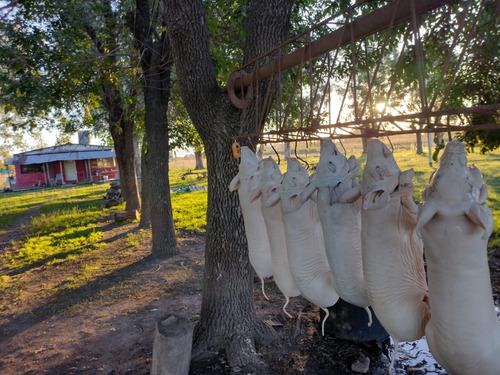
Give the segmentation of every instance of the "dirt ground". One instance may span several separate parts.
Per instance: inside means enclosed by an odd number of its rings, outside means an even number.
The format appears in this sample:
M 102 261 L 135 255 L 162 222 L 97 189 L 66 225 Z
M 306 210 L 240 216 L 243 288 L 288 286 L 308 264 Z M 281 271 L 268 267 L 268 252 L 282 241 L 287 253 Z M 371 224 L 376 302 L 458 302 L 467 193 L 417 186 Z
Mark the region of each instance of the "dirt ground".
M 153 335 L 156 322 L 172 314 L 195 320 L 200 310 L 204 261 L 204 235 L 189 233 L 180 238 L 181 253 L 171 259 L 159 261 L 149 257 L 150 250 L 146 242 L 124 248 L 122 241 L 126 241 L 126 234 L 137 232 L 137 224 L 115 225 L 111 219 L 100 224 L 107 246 L 88 257 L 99 257 L 103 266 L 120 263 L 113 271 L 76 288 L 53 295 L 41 292 L 52 285 L 61 285 L 78 265 L 64 263 L 54 266 L 41 266 L 9 274 L 17 279 L 23 290 L 6 290 L 0 296 L 0 350 L 0 374 L 106 374 L 110 375 L 125 374 L 135 375 L 148 374 L 151 370 Z M 257 348 L 266 366 L 265 374 L 303 374 L 312 375 L 335 374 L 353 374 L 352 365 L 369 364 L 368 374 L 387 374 L 387 346 L 383 344 L 355 344 L 319 334 L 319 310 L 300 297 L 292 299 L 288 311 L 294 315 L 293 319 L 286 318 L 281 312 L 282 298 L 272 280 L 265 284 L 270 301 L 265 300 L 260 292 L 260 284 L 255 280 L 255 306 L 259 316 L 274 327 L 279 337 L 279 342 L 271 347 Z M 438 365 L 433 365 L 428 353 L 412 344 L 400 351 L 393 374 L 447 374 Z M 263 374 L 255 369 L 229 368 L 222 352 L 212 360 L 202 363 L 192 363 L 190 374 Z M 500 251 L 492 257 L 491 267 L 496 304 L 500 303 Z M 10 241 L 19 235 L 19 222 L 0 239 L 0 251 L 8 251 Z M 6 274 L 9 270 L 0 270 L 0 274 Z

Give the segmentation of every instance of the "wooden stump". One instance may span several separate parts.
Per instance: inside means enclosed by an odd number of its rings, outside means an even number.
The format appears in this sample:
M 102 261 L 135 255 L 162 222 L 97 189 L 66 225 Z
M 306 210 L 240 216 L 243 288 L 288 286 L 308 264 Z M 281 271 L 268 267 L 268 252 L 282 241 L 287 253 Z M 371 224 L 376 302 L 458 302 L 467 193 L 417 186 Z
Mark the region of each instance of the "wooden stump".
M 119 212 L 115 213 L 115 214 L 114 218 L 116 222 L 121 222 L 129 220 L 137 220 L 139 219 L 139 215 L 137 210 L 132 210 L 134 211 L 129 211 Z
M 194 323 L 182 317 L 171 316 L 161 322 L 157 323 L 154 338 L 151 375 L 188 375 L 190 366 L 191 356 L 192 339 Z

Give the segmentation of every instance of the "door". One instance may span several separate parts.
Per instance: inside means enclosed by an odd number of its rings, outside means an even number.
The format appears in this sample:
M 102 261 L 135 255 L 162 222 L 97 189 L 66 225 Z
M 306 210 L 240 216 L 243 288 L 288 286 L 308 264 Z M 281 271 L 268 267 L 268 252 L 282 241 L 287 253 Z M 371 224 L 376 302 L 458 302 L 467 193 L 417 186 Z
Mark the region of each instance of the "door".
M 67 181 L 77 181 L 77 172 L 76 165 L 75 161 L 64 161 L 64 165 L 65 179 Z

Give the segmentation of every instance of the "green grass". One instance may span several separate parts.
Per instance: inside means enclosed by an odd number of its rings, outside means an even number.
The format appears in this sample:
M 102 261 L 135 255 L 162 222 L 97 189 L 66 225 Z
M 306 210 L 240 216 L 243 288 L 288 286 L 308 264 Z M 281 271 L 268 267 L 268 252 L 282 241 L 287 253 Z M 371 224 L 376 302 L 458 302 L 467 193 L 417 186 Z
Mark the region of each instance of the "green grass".
M 25 210 L 20 212 L 25 212 L 27 208 L 42 204 L 37 215 L 33 217 L 23 230 L 23 238 L 19 240 L 16 246 L 17 251 L 4 254 L 2 258 L 4 265 L 8 268 L 14 269 L 30 267 L 43 264 L 51 264 L 72 259 L 82 252 L 94 250 L 103 245 L 100 241 L 102 233 L 95 230 L 96 223 L 110 213 L 101 209 L 103 194 L 108 185 L 101 184 L 97 185 L 89 185 L 67 188 L 25 193 L 25 197 L 18 195 L 7 195 L 13 198 L 13 205 L 22 206 L 19 202 L 23 201 L 31 203 L 24 205 Z M 36 192 L 41 197 L 35 197 Z M 41 202 L 39 198 L 44 198 Z
M 44 189 L 4 194 L 0 194 L 0 229 L 5 228 L 27 212 L 30 208 L 40 206 L 38 212 L 23 229 L 21 238 L 15 245 L 15 251 L 0 255 L 0 265 L 10 269 L 23 269 L 69 261 L 76 259 L 84 253 L 98 249 L 106 244 L 101 242 L 102 233 L 96 229 L 99 221 L 109 217 L 110 213 L 124 208 L 124 205 L 102 210 L 103 197 L 110 184 L 102 183 L 94 185 L 81 185 L 73 187 Z M 207 191 L 197 191 L 191 192 L 179 191 L 171 194 L 176 230 L 204 232 L 206 225 L 206 213 Z M 149 242 L 151 237 L 150 231 L 139 231 L 127 235 L 127 245 L 131 247 Z M 180 169 L 174 171 L 172 180 L 175 186 L 185 186 L 194 185 L 191 180 L 179 178 L 186 170 Z M 206 178 L 197 180 L 198 185 L 206 185 Z
M 145 229 L 139 229 L 141 230 L 135 232 L 131 232 L 126 235 L 126 245 L 129 247 L 137 247 L 141 245 L 141 244 L 148 243 L 151 241 L 151 231 L 143 230 Z
M 60 187 L 37 190 L 8 193 L 0 194 L 0 236 L 5 228 L 13 223 L 20 217 L 24 215 L 28 209 L 45 204 L 49 202 L 63 202 L 71 200 L 76 201 L 80 201 L 90 199 L 99 195 L 104 195 L 104 191 L 107 187 L 107 184 L 92 185 L 78 186 L 76 191 L 73 187 L 65 188 Z
M 173 215 L 175 222 L 176 229 L 191 231 L 205 232 L 206 226 L 207 193 L 208 191 L 201 191 L 185 192 L 181 191 L 172 193 L 172 205 Z

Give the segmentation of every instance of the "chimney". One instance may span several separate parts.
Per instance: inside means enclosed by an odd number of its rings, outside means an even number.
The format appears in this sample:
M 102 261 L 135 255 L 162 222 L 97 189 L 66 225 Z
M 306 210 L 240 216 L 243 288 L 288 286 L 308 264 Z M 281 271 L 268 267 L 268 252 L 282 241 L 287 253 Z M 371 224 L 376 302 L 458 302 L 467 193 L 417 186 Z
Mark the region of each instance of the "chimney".
M 90 143 L 90 131 L 86 130 L 80 130 L 82 131 L 78 131 L 78 143 L 82 145 L 89 145 Z

